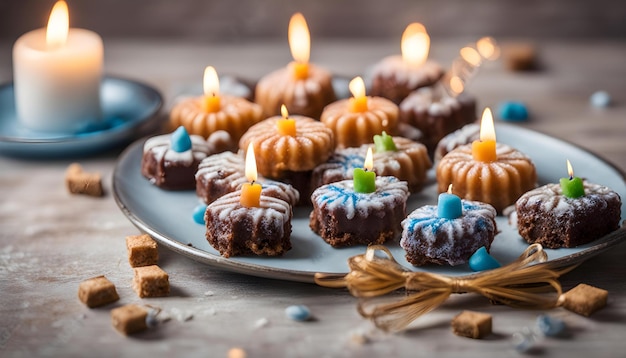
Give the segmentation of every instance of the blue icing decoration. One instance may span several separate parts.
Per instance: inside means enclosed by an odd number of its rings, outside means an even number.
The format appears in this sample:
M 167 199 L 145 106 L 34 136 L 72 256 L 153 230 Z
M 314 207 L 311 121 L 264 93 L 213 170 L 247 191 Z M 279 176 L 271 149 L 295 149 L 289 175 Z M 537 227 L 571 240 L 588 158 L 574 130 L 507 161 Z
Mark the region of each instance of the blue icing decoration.
M 502 120 L 515 121 L 523 121 L 528 119 L 528 111 L 526 107 L 522 102 L 507 101 L 500 104 L 499 109 L 499 116 Z
M 501 266 L 493 257 L 489 254 L 484 246 L 482 246 L 471 256 L 469 260 L 469 264 L 470 268 L 474 271 L 483 271 L 497 268 Z
M 347 171 L 351 169 L 364 167 L 363 165 L 365 158 L 362 156 L 354 154 L 336 154 L 327 162 L 331 163 L 335 163 L 341 165 L 343 169 Z
M 192 215 L 194 222 L 203 225 L 205 224 L 204 216 L 206 211 L 207 205 L 203 204 L 201 204 L 195 207 Z
M 172 133 L 171 138 L 171 149 L 178 153 L 186 152 L 192 148 L 192 143 L 188 133 L 184 127 L 180 126 Z

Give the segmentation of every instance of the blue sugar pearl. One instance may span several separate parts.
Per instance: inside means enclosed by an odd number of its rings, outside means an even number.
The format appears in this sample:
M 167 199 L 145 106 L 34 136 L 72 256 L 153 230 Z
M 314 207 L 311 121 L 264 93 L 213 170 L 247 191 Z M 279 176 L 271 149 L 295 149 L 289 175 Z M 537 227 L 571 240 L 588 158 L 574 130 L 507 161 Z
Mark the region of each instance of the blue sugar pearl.
M 474 271 L 481 271 L 488 270 L 500 267 L 500 263 L 496 260 L 489 254 L 484 246 L 477 250 L 469 259 L 469 264 L 470 268 Z
M 180 126 L 172 133 L 171 138 L 171 149 L 177 153 L 181 153 L 190 150 L 192 146 L 191 140 L 188 133 L 184 127 Z
M 288 318 L 295 321 L 306 321 L 310 319 L 311 315 L 310 311 L 308 307 L 303 305 L 294 305 L 290 306 L 285 309 L 285 313 Z
M 535 349 L 536 345 L 536 338 L 532 331 L 526 327 L 521 331 L 513 334 L 513 347 L 517 352 L 522 353 L 528 353 Z
M 524 121 L 528 119 L 528 111 L 526 107 L 523 103 L 519 102 L 511 101 L 507 101 L 500 104 L 499 109 L 499 116 L 502 120 L 511 121 Z
M 552 337 L 557 336 L 561 334 L 565 331 L 565 322 L 558 318 L 552 317 L 546 314 L 542 314 L 537 317 L 536 322 L 536 327 L 543 335 Z
M 207 205 L 203 204 L 200 204 L 194 208 L 193 214 L 192 214 L 194 222 L 203 225 L 205 224 L 204 216 L 206 211 Z
M 603 108 L 608 107 L 611 103 L 611 97 L 608 92 L 604 91 L 596 91 L 596 92 L 592 94 L 590 98 L 590 102 L 593 107 L 599 108 Z

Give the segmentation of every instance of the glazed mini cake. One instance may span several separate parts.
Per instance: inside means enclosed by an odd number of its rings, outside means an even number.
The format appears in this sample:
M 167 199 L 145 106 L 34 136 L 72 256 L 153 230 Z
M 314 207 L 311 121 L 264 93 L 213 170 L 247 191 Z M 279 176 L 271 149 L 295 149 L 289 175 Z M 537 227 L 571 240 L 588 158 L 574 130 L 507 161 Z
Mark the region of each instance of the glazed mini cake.
M 527 192 L 518 199 L 516 203 L 517 222 L 519 234 L 529 243 L 538 243 L 548 248 L 575 247 L 595 240 L 619 228 L 621 213 L 621 199 L 619 194 L 606 187 L 584 181 L 584 187 L 585 195 L 577 198 L 569 198 L 563 195 L 561 187 L 558 183 L 548 184 Z
M 426 180 L 427 172 L 432 166 L 426 149 L 424 145 L 402 137 L 393 137 L 397 150 L 391 151 L 373 152 L 374 172 L 382 176 L 392 176 L 407 182 L 410 193 L 414 193 L 421 190 Z M 337 149 L 328 161 L 315 168 L 312 175 L 312 186 L 316 188 L 326 184 L 348 179 L 352 179 L 354 169 L 363 167 L 367 149 L 372 145 L 362 145 L 361 147 Z
M 273 72 L 260 79 L 256 87 L 255 94 L 255 101 L 261 106 L 264 118 L 281 114 L 281 105 L 285 105 L 290 114 L 296 114 L 319 119 L 322 112 L 325 106 L 333 102 L 336 98 L 332 83 L 332 77 L 330 72 L 312 64 L 308 64 L 308 76 L 303 79 L 296 79 L 293 74 L 295 70 L 291 67 L 296 63 L 292 63 L 286 68 L 280 69 Z
M 377 176 L 375 181 L 376 191 L 372 193 L 358 193 L 354 191 L 353 180 L 346 180 L 322 186 L 314 191 L 311 197 L 313 205 L 313 210 L 310 215 L 310 228 L 326 242 L 334 247 L 341 247 L 358 245 L 381 244 L 397 237 L 400 232 L 400 224 L 406 214 L 406 202 L 409 195 L 407 184 L 394 177 L 386 176 Z
M 204 159 L 200 164 L 196 173 L 196 194 L 205 204 L 209 204 L 226 194 L 239 190 L 247 180 L 245 177 L 245 161 L 242 155 L 230 152 L 223 152 L 223 153 L 212 155 Z M 299 192 L 289 184 L 261 178 L 257 181 L 262 184 L 264 194 L 270 196 L 280 198 L 286 201 L 291 205 L 295 205 L 299 200 Z
M 189 98 L 184 99 L 175 104 L 170 113 L 170 125 L 173 129 L 179 126 L 184 126 L 191 135 L 198 135 L 207 138 L 213 133 L 219 130 L 223 130 L 228 132 L 236 143 L 249 127 L 263 119 L 262 110 L 260 106 L 243 98 L 227 95 L 220 95 L 220 109 L 213 112 L 204 109 L 204 96 Z
M 514 204 L 522 194 L 536 187 L 537 177 L 535 166 L 529 157 L 505 144 L 497 143 L 496 148 L 497 160 L 492 162 L 475 161 L 473 157 L 471 144 L 461 146 L 452 151 L 442 158 L 437 165 L 436 174 L 439 192 L 445 192 L 450 184 L 453 185 L 455 193 L 463 199 L 479 201 L 491 204 L 501 214 L 506 207 Z
M 438 207 L 431 205 L 423 206 L 410 213 L 402 223 L 403 230 L 400 245 L 405 251 L 407 261 L 416 266 L 432 264 L 456 266 L 467 262 L 474 252 L 483 246 L 489 250 L 497 230 L 495 219 L 497 212 L 491 205 L 480 202 L 462 200 L 462 216 L 456 219 L 438 218 Z
M 400 56 L 391 56 L 384 59 L 372 68 L 372 76 L 371 95 L 383 97 L 388 99 L 397 104 L 401 103 L 409 94 L 419 88 L 434 85 L 444 74 L 444 70 L 438 63 L 431 61 L 427 61 L 423 64 L 417 67 L 412 65 Z
M 324 110 L 319 120 L 334 132 L 335 141 L 337 148 L 357 147 L 363 144 L 372 143 L 373 136 L 381 133 L 384 131 L 392 135 L 397 133 L 398 121 L 398 106 L 386 98 L 380 97 L 367 97 L 368 109 L 363 112 L 353 112 L 349 110 L 349 103 L 348 99 L 337 101 L 328 105 Z
M 434 154 L 434 161 L 437 162 L 448 153 L 460 146 L 472 143 L 476 140 L 479 140 L 480 134 L 480 125 L 476 123 L 470 123 L 455 131 L 448 134 L 438 142 Z
M 232 192 L 221 197 L 208 206 L 205 213 L 206 233 L 207 241 L 224 257 L 252 255 L 279 256 L 292 248 L 290 239 L 292 211 L 291 206 L 284 200 L 262 194 L 260 198 L 260 207 L 245 207 L 240 204 L 240 192 Z
M 424 87 L 414 92 L 405 99 L 399 106 L 400 110 L 399 119 L 402 123 L 406 123 L 422 132 L 422 137 L 420 141 L 424 143 L 431 154 L 433 152 L 438 142 L 446 135 L 470 123 L 476 121 L 476 99 L 464 92 L 456 97 L 451 97 L 445 94 L 439 94 L 437 89 L 432 87 Z
M 296 115 L 288 117 L 295 120 L 296 132 L 295 136 L 280 134 L 277 130 L 278 121 L 283 119 L 282 115 L 271 117 L 253 126 L 240 140 L 239 146 L 243 151 L 248 147 L 249 143 L 253 143 L 258 172 L 264 177 L 288 183 L 295 187 L 300 194 L 301 202 L 308 201 L 311 191 L 310 185 L 311 181 L 311 171 L 318 165 L 328 160 L 334 149 L 334 137 L 332 131 L 323 124 L 311 118 Z
M 172 140 L 175 134 L 166 134 L 150 138 L 144 143 L 141 167 L 141 174 L 148 179 L 153 184 L 161 188 L 171 190 L 187 190 L 195 188 L 195 174 L 201 161 L 212 153 L 209 144 L 203 137 L 196 135 L 192 135 L 188 136 L 191 143 L 191 148 L 178 153 L 172 146 Z

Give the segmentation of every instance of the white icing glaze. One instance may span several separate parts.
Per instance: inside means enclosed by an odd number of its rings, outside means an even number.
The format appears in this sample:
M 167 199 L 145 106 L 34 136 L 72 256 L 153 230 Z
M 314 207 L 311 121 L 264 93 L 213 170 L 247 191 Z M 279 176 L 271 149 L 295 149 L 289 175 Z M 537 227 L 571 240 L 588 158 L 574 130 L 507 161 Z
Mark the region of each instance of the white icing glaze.
M 516 206 L 519 215 L 519 210 L 524 210 L 524 208 L 536 205 L 538 202 L 541 211 L 554 213 L 557 218 L 565 218 L 573 217 L 575 214 L 598 207 L 606 207 L 608 201 L 620 200 L 619 194 L 607 187 L 597 184 L 585 182 L 584 187 L 585 195 L 578 198 L 568 198 L 563 195 L 561 187 L 559 183 L 550 183 L 527 192 L 518 199 Z
M 450 116 L 452 112 L 461 108 L 461 104 L 458 98 L 451 97 L 446 95 L 438 96 L 435 91 L 430 87 L 423 87 L 413 92 L 400 103 L 400 107 L 401 111 L 412 111 L 416 113 L 427 113 L 431 116 Z
M 376 185 L 376 191 L 372 193 L 358 193 L 354 192 L 353 180 L 346 180 L 325 185 L 318 188 L 312 194 L 311 199 L 319 207 L 331 212 L 340 207 L 345 210 L 347 219 L 350 220 L 357 216 L 363 218 L 368 217 L 382 211 L 388 206 L 393 206 L 398 205 L 398 200 L 405 203 L 409 195 L 407 183 L 390 176 L 377 176 L 375 181 Z
M 437 148 L 435 152 L 435 160 L 437 161 L 443 157 L 444 155 L 458 147 L 464 145 L 471 143 L 475 140 L 479 139 L 480 125 L 473 123 L 466 125 L 459 129 L 447 135 L 439 141 Z
M 440 76 L 443 70 L 440 65 L 432 61 L 427 61 L 423 64 L 419 66 L 415 66 L 403 60 L 401 55 L 387 57 L 374 66 L 372 70 L 373 76 L 379 76 L 383 78 L 392 78 L 398 83 L 405 83 L 408 88 L 415 88 L 432 82 Z
M 149 138 L 144 144 L 143 151 L 145 153 L 152 151 L 157 162 L 161 161 L 163 159 L 172 162 L 181 162 L 187 164 L 191 164 L 194 158 L 198 160 L 201 160 L 209 155 L 211 151 L 208 143 L 203 137 L 196 135 L 190 135 L 192 146 L 191 150 L 179 153 L 171 149 L 171 134 L 166 134 Z
M 263 225 L 274 227 L 278 230 L 277 235 L 283 236 L 283 224 L 291 219 L 291 207 L 286 201 L 269 196 L 261 195 L 260 202 L 260 207 L 250 207 L 252 208 L 243 207 L 240 203 L 240 192 L 236 191 L 225 195 L 210 204 L 207 208 L 207 212 L 210 211 L 214 214 L 218 215 L 219 220 L 224 221 L 230 218 L 230 221 L 238 221 L 245 217 L 250 217 L 253 225 L 257 227 Z

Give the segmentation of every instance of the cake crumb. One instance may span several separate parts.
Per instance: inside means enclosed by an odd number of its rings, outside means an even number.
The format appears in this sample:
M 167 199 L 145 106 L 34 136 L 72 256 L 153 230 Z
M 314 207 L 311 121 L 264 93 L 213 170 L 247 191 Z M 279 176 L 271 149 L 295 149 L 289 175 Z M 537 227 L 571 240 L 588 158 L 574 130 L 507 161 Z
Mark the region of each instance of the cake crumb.
M 606 306 L 608 295 L 608 291 L 585 284 L 582 283 L 560 296 L 559 301 L 564 308 L 581 315 L 588 317 L 596 311 Z
M 254 328 L 257 329 L 263 328 L 269 325 L 269 320 L 266 318 L 261 318 L 257 320 L 254 325 Z
M 185 322 L 191 320 L 193 317 L 193 312 L 189 311 L 182 310 L 178 308 L 172 308 L 170 311 L 172 315 L 177 321 L 181 322 Z
M 132 286 L 133 289 L 140 298 L 149 297 L 163 297 L 169 295 L 170 289 L 168 274 L 155 264 L 150 266 L 134 267 L 134 276 Z
M 484 313 L 465 310 L 459 314 L 452 320 L 451 324 L 453 332 L 456 335 L 476 339 L 484 338 L 484 337 L 492 333 L 492 316 Z
M 65 182 L 69 192 L 72 194 L 84 194 L 89 196 L 100 197 L 104 195 L 100 173 L 90 173 L 84 172 L 80 164 L 72 162 L 66 171 L 65 178 Z
M 115 329 L 122 334 L 127 335 L 146 330 L 148 327 L 146 321 L 149 312 L 143 307 L 132 304 L 131 304 L 113 309 L 111 313 L 112 324 Z
M 78 294 L 79 300 L 90 308 L 102 306 L 119 300 L 119 296 L 116 290 L 115 285 L 104 276 L 102 275 L 88 279 L 80 283 Z
M 147 234 L 140 235 L 130 235 L 126 237 L 126 243 L 128 255 L 128 260 L 131 267 L 137 267 L 155 265 L 158 263 L 158 244 Z

